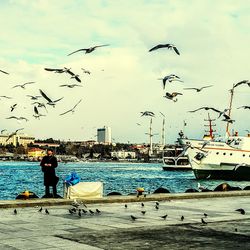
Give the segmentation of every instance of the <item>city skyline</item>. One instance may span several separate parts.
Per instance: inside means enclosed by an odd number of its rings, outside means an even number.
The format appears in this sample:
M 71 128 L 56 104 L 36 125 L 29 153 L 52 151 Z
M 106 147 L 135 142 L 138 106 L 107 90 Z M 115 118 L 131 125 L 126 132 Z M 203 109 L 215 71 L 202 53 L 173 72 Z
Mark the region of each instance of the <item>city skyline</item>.
M 250 78 L 247 52 L 250 39 L 249 16 L 250 3 L 246 1 L 174 1 L 138 1 L 134 2 L 114 1 L 67 1 L 27 0 L 0 2 L 0 13 L 5 22 L 2 28 L 0 69 L 6 71 L 9 75 L 0 73 L 1 95 L 11 96 L 11 99 L 0 98 L 1 106 L 1 129 L 8 129 L 9 134 L 19 128 L 24 128 L 23 132 L 41 139 L 51 138 L 66 140 L 81 140 L 96 139 L 96 130 L 105 125 L 112 128 L 112 136 L 116 142 L 148 143 L 149 117 L 141 116 L 141 112 L 149 110 L 155 113 L 152 126 L 153 140 L 154 144 L 161 141 L 162 119 L 161 111 L 166 117 L 165 129 L 166 143 L 175 142 L 179 131 L 184 129 L 184 133 L 189 137 L 201 138 L 204 133 L 204 127 L 207 111 L 192 113 L 187 112 L 203 106 L 211 106 L 222 111 L 229 106 L 230 89 L 235 83 Z M 235 91 L 233 103 L 232 118 L 236 120 L 232 128 L 245 135 L 249 120 L 249 110 L 236 109 L 243 105 L 249 105 L 250 87 L 241 85 Z M 53 100 L 62 98 L 54 107 L 47 105 L 48 114 L 42 107 L 39 111 L 45 116 L 35 120 L 32 102 L 27 95 L 40 95 L 39 88 Z M 79 76 L 82 82 L 78 83 L 65 74 L 60 74 L 47 71 L 43 68 L 69 68 Z M 167 43 L 174 44 L 178 48 L 180 55 L 169 49 L 161 49 L 148 52 L 154 45 Z M 171 74 L 179 76 L 183 81 L 167 83 L 164 91 L 161 78 Z M 88 54 L 80 52 L 67 56 L 72 51 L 97 45 L 105 45 Z M 216 130 L 219 135 L 225 135 L 226 122 L 216 119 Z M 177 96 L 178 101 L 174 102 L 163 97 L 166 92 L 179 92 L 184 95 Z M 214 85 L 198 93 L 183 88 L 200 87 L 208 85 Z M 10 115 L 27 117 L 28 121 L 7 119 Z M 13 86 L 27 82 L 35 82 L 22 89 Z M 59 86 L 66 84 L 79 84 L 83 87 L 68 88 Z M 60 114 L 73 108 L 78 102 L 73 114 L 70 112 L 60 117 Z M 210 112 L 211 119 L 219 117 L 216 113 Z M 15 110 L 10 113 L 10 106 L 17 103 Z M 90 74 L 85 73 L 82 69 L 89 70 Z

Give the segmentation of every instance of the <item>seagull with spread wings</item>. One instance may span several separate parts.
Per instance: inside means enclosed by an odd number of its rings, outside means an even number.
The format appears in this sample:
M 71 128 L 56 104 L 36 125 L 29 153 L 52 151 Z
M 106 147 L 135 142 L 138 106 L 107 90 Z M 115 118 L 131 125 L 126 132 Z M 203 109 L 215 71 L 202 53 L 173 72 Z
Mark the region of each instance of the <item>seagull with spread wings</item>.
M 165 96 L 162 96 L 168 99 L 173 100 L 175 102 L 177 102 L 177 97 L 176 99 L 172 99 L 178 95 L 184 95 L 182 93 L 174 92 L 172 93 L 166 92 Z
M 1 72 L 5 74 L 10 74 L 8 72 L 1 70 L 0 71 Z
M 220 113 L 220 111 L 214 108 L 210 107 L 202 107 L 195 110 L 189 111 L 188 112 L 194 113 L 192 112 L 196 112 L 203 109 L 207 111 L 208 110 L 212 110 L 218 113 Z
M 0 98 L 12 99 L 13 98 L 8 96 L 2 95 L 4 96 L 0 96 Z
M 84 87 L 82 85 L 76 84 L 64 84 L 59 86 L 60 87 L 66 87 L 70 88 L 79 87 Z
M 44 70 L 57 73 L 65 73 L 65 69 L 56 69 L 48 68 L 44 68 Z
M 242 108 L 245 109 L 250 109 L 250 106 L 242 106 L 237 108 L 238 109 Z
M 21 120 L 25 120 L 27 123 L 28 119 L 24 117 L 22 117 L 11 116 L 6 118 L 7 119 L 12 119 Z
M 40 96 L 36 95 L 38 96 L 27 95 L 26 96 L 31 98 L 31 100 L 38 100 L 38 98 L 42 97 Z
M 31 104 L 33 105 L 37 105 L 38 108 L 43 108 L 47 111 L 45 112 L 48 112 L 45 104 L 40 102 L 35 102 Z
M 11 88 L 15 88 L 19 87 L 23 89 L 25 89 L 25 86 L 30 84 L 34 84 L 36 82 L 27 82 L 23 84 L 16 85 L 13 87 Z
M 39 90 L 40 92 L 43 97 L 48 101 L 47 104 L 52 106 L 55 107 L 56 103 L 57 102 L 61 100 L 62 98 L 63 100 L 63 97 L 53 101 L 40 89 Z
M 3 133 L 3 132 L 7 131 L 7 129 L 2 129 L 1 132 L 2 135 Z
M 74 106 L 73 108 L 65 112 L 60 114 L 60 115 L 64 115 L 70 112 L 72 112 L 72 115 L 75 111 L 75 109 L 79 104 L 82 100 L 81 98 Z
M 196 92 L 202 92 L 200 91 L 206 88 L 212 87 L 214 85 L 207 85 L 209 86 L 205 86 L 200 88 L 184 88 L 184 90 L 196 90 Z
M 10 134 L 6 140 L 6 142 L 13 136 L 17 134 L 17 132 L 24 129 L 25 128 L 21 128 L 19 129 L 18 129 L 14 132 Z
M 79 75 L 77 75 L 71 71 L 71 69 L 65 67 L 64 69 L 66 73 L 70 74 L 72 79 L 73 77 L 76 81 L 81 82 L 80 77 L 79 79 Z
M 18 103 L 14 104 L 10 107 L 11 111 L 12 113 L 15 108 L 16 108 L 17 104 Z
M 174 50 L 177 55 L 181 55 L 180 54 L 176 46 L 172 44 L 160 44 L 158 45 L 157 45 L 150 49 L 149 52 L 162 48 L 166 48 L 169 49 Z
M 155 116 L 154 112 L 150 111 L 143 111 L 145 112 L 141 112 L 141 116 L 149 116 L 154 117 Z
M 41 114 L 40 114 L 37 107 L 35 106 L 34 105 L 34 110 L 35 114 L 33 115 L 36 119 L 40 119 L 41 116 L 46 116 Z
M 83 73 L 91 75 L 90 74 L 92 73 L 89 71 L 84 69 L 84 68 L 80 68 L 83 70 Z
M 243 84 L 247 84 L 250 88 L 250 81 L 248 80 L 243 80 L 239 82 L 235 84 L 234 84 L 233 88 L 235 88 Z
M 159 78 L 158 80 L 162 80 L 163 82 L 163 89 L 165 89 L 166 83 L 167 82 L 178 81 L 183 82 L 181 79 L 180 81 L 180 77 L 176 75 L 172 74 L 168 75 L 163 78 Z
M 96 48 L 101 47 L 108 46 L 110 45 L 106 44 L 104 45 L 100 45 L 87 48 L 79 49 L 75 51 L 74 51 L 71 53 L 66 56 L 69 56 L 73 54 L 81 51 L 85 51 L 85 54 L 93 52 Z

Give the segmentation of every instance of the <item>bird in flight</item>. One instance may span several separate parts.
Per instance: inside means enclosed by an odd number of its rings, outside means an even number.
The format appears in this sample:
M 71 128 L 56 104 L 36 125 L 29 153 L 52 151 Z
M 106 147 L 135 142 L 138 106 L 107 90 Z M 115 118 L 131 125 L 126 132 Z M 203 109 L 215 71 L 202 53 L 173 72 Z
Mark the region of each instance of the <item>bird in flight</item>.
M 17 104 L 18 103 L 14 104 L 10 107 L 11 111 L 12 113 L 15 108 L 16 108 Z
M 234 210 L 238 212 L 240 212 L 243 216 L 245 214 L 245 210 L 241 208 Z
M 177 53 L 176 54 L 180 55 L 180 54 L 176 46 L 172 44 L 160 44 L 158 45 L 157 45 L 150 49 L 149 52 L 162 48 L 165 48 L 173 50 Z
M 1 72 L 5 74 L 10 74 L 8 72 L 1 70 L 0 71 Z
M 247 84 L 250 88 L 250 81 L 248 80 L 243 80 L 239 82 L 235 84 L 234 83 L 233 89 L 243 84 Z
M 46 116 L 41 114 L 40 114 L 37 107 L 35 106 L 34 105 L 34 110 L 35 114 L 33 115 L 36 119 L 40 119 L 41 116 Z
M 58 73 L 64 73 L 65 71 L 65 69 L 56 69 L 48 68 L 44 68 L 44 70 L 53 72 Z
M 1 129 L 1 134 L 4 134 L 2 133 L 8 130 L 4 129 L 2 131 Z
M 91 75 L 90 74 L 92 73 L 89 71 L 84 69 L 84 68 L 80 68 L 83 70 L 83 73 Z
M 207 85 L 209 86 L 205 86 L 200 88 L 184 88 L 184 90 L 196 90 L 197 92 L 201 92 L 202 89 L 208 88 L 214 86 L 212 85 Z
M 40 92 L 43 97 L 48 101 L 47 104 L 52 106 L 55 107 L 56 103 L 57 102 L 61 100 L 62 98 L 63 100 L 63 97 L 53 101 L 40 89 L 39 90 Z
M 166 83 L 167 82 L 178 81 L 183 82 L 183 81 L 179 79 L 181 78 L 176 75 L 172 74 L 171 74 L 169 75 L 168 75 L 163 78 L 159 78 L 158 80 L 162 80 L 163 82 L 163 89 L 165 89 Z
M 65 67 L 64 69 L 65 71 L 64 72 L 69 74 L 72 76 L 70 77 L 76 79 L 76 81 L 81 82 L 80 77 L 79 79 L 79 75 L 74 74 L 71 70 Z
M 166 92 L 165 96 L 162 96 L 168 99 L 173 100 L 175 102 L 177 102 L 177 97 L 175 100 L 174 97 L 176 97 L 178 95 L 184 95 L 181 93 L 176 92 L 170 93 Z
M 12 99 L 12 97 L 10 97 L 3 95 L 4 96 L 0 96 L 0 98 Z
M 12 119 L 21 120 L 25 120 L 27 123 L 28 119 L 24 117 L 22 117 L 11 116 L 6 118 L 7 119 Z
M 75 111 L 75 109 L 79 104 L 82 100 L 81 98 L 74 106 L 73 108 L 65 112 L 60 114 L 60 115 L 64 115 L 70 112 L 74 113 Z
M 14 132 L 10 134 L 6 140 L 6 142 L 13 136 L 17 134 L 17 132 L 24 129 L 25 128 L 21 128 L 19 129 L 18 129 Z
M 154 117 L 155 116 L 154 112 L 150 111 L 143 111 L 145 112 L 141 112 L 141 116 L 149 116 Z
M 195 110 L 191 111 L 187 111 L 192 113 L 203 109 L 207 111 L 208 110 L 212 110 L 219 113 L 222 112 L 216 109 L 211 107 L 202 107 Z
M 47 111 L 45 112 L 48 112 L 45 104 L 40 102 L 35 102 L 31 104 L 33 105 L 37 105 L 38 108 L 43 108 Z
M 239 110 L 241 108 L 246 109 L 250 109 L 250 106 L 240 106 L 242 107 L 238 107 Z
M 31 100 L 39 100 L 37 99 L 41 97 L 42 96 L 37 96 L 27 95 L 26 96 L 31 98 Z
M 93 52 L 96 48 L 101 47 L 108 46 L 110 45 L 106 44 L 104 45 L 100 45 L 87 48 L 81 49 L 74 51 L 71 53 L 66 56 L 69 56 L 73 54 L 81 51 L 85 51 L 85 54 Z
M 60 87 L 66 87 L 70 88 L 79 87 L 84 87 L 82 85 L 76 84 L 64 84 L 59 86 Z
M 13 87 L 11 88 L 15 88 L 19 87 L 23 89 L 25 89 L 25 86 L 30 84 L 34 84 L 36 82 L 27 82 L 23 84 L 16 85 Z

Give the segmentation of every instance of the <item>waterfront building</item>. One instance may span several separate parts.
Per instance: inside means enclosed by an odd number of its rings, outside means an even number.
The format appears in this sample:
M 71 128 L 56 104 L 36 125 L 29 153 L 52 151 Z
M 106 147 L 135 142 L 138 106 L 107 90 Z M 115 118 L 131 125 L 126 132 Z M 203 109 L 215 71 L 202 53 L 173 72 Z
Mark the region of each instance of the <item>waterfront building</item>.
M 135 159 L 136 157 L 136 152 L 130 151 L 113 151 L 112 153 L 111 151 L 111 156 L 112 158 L 125 159 Z
M 102 128 L 97 129 L 97 139 L 98 143 L 109 144 L 113 143 L 112 142 L 111 135 L 111 128 L 106 126 L 105 126 Z
M 28 151 L 28 157 L 33 158 L 37 158 L 42 157 L 46 155 L 46 151 L 44 149 L 36 148 L 30 148 Z
M 34 143 L 35 137 L 26 135 L 27 134 L 22 134 L 14 135 L 9 138 L 9 134 L 3 134 L 5 135 L 0 135 L 0 144 L 4 145 L 4 146 L 8 144 L 13 144 L 15 146 L 20 145 L 24 145 L 22 146 L 27 147 L 28 144 L 33 143 Z

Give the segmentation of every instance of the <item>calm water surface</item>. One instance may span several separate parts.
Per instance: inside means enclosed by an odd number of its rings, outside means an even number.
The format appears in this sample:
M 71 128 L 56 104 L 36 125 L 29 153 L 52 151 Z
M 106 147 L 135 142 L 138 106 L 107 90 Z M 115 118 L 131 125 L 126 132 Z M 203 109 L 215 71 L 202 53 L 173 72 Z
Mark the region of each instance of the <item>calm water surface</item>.
M 76 171 L 81 178 L 83 182 L 100 181 L 104 183 L 104 194 L 114 191 L 124 194 L 135 193 L 137 187 L 142 187 L 147 191 L 151 192 L 160 187 L 166 188 L 172 192 L 183 192 L 189 188 L 197 188 L 198 181 L 195 178 L 192 171 L 162 171 L 162 164 L 148 163 L 101 163 L 60 163 L 56 170 L 60 180 L 58 186 L 58 192 L 61 196 L 63 193 L 63 182 L 66 176 L 72 171 Z M 0 192 L 0 199 L 14 199 L 21 191 L 28 190 L 35 192 L 40 197 L 44 195 L 43 176 L 38 162 L 0 162 L 0 183 L 1 187 Z M 200 184 L 208 188 L 213 189 L 225 180 L 199 180 Z M 250 182 L 239 182 L 227 181 L 230 185 L 237 186 L 244 188 L 245 186 L 250 185 Z

